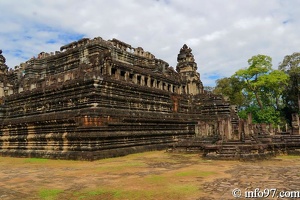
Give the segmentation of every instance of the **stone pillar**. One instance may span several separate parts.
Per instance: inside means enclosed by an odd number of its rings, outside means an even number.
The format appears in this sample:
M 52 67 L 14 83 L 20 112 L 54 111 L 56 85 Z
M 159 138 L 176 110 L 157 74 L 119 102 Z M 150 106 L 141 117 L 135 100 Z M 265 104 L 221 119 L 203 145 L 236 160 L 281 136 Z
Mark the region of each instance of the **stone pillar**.
M 280 133 L 281 131 L 280 125 L 277 125 L 277 132 Z
M 180 94 L 184 93 L 182 91 L 182 86 L 178 86 L 178 90 L 177 90 L 179 94 Z
M 0 97 L 3 97 L 5 95 L 4 92 L 4 84 L 2 83 L 0 83 Z
M 145 86 L 145 78 L 142 74 L 141 79 L 140 85 L 142 86 Z
M 129 72 L 126 71 L 125 74 L 125 79 L 126 81 L 129 80 Z
M 270 135 L 274 135 L 274 129 L 272 124 L 269 124 L 269 131 Z
M 153 88 L 157 88 L 157 80 L 155 78 L 153 81 Z
M 224 120 L 224 133 L 229 140 L 234 139 L 233 135 L 232 134 L 232 127 L 230 118 L 229 117 L 225 119 Z
M 137 74 L 134 74 L 133 77 L 133 81 L 136 85 L 137 83 Z
M 296 134 L 299 135 L 300 133 L 300 128 L 299 115 L 297 113 L 293 113 L 292 116 L 292 134 Z
M 121 71 L 120 69 L 116 69 L 115 76 L 116 79 L 120 79 Z
M 248 120 L 246 121 L 244 121 L 244 127 L 243 125 L 244 130 L 243 131 L 245 135 L 245 137 L 248 137 L 249 135 L 249 127 Z
M 164 89 L 162 88 L 163 84 L 161 80 L 157 85 L 158 89 Z
M 151 87 L 151 78 L 152 77 L 148 76 L 147 86 L 150 87 Z
M 107 69 L 108 75 L 111 75 L 111 65 L 107 64 Z
M 244 130 L 244 120 L 239 120 L 238 123 L 239 121 L 238 128 L 238 134 L 240 138 L 241 141 L 244 141 L 245 137 Z
M 224 141 L 228 140 L 227 139 L 224 133 L 224 125 L 223 120 L 219 120 L 221 121 L 218 121 L 218 130 L 219 134 Z

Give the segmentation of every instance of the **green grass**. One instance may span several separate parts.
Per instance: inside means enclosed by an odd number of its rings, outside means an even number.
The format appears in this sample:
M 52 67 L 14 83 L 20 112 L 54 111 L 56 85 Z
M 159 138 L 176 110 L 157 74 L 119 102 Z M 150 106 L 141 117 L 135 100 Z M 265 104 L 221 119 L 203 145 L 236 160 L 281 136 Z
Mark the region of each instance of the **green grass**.
M 39 191 L 39 195 L 40 199 L 47 200 L 53 200 L 57 199 L 57 196 L 64 191 L 60 189 L 42 189 Z
M 194 193 L 199 191 L 199 188 L 196 186 L 192 184 L 182 184 L 178 185 L 170 185 L 169 188 L 170 192 L 181 196 L 184 195 L 190 195 Z
M 74 194 L 74 199 L 84 200 L 85 199 L 106 199 L 121 200 L 125 199 L 136 200 L 141 200 L 139 199 L 148 200 L 160 199 L 163 197 L 166 199 L 180 199 L 185 198 L 198 192 L 199 192 L 199 188 L 197 186 L 190 184 L 177 184 L 175 185 L 171 184 L 173 185 L 168 185 L 162 190 L 158 190 L 157 188 L 153 188 L 149 187 L 148 189 L 142 190 L 136 190 L 132 189 L 128 190 L 119 189 L 99 188 L 94 190 L 77 192 L 78 193 Z
M 94 196 L 106 194 L 110 195 L 116 198 L 120 197 L 123 191 L 122 190 L 114 189 L 107 189 L 101 188 L 93 191 L 91 191 L 87 193 L 89 197 L 90 196 Z
M 142 184 L 144 189 L 137 188 L 133 189 L 116 188 L 102 187 L 94 190 L 88 191 L 81 191 L 81 195 L 77 194 L 80 199 L 88 199 L 92 198 L 107 199 L 123 199 L 138 200 L 142 199 L 147 200 L 161 199 L 163 196 L 167 199 L 181 199 L 199 192 L 199 188 L 192 184 L 181 184 L 173 182 L 173 176 L 157 174 L 152 174 L 144 177 Z M 204 172 L 203 174 L 207 175 L 210 172 Z
M 103 196 L 103 199 L 122 199 L 123 195 L 128 193 L 127 192 L 120 189 L 116 189 L 102 188 L 96 188 L 98 189 L 87 191 L 83 191 L 74 193 L 74 194 L 76 197 L 76 199 L 84 199 L 89 198 L 87 199 L 93 198 L 102 199 Z
M 45 163 L 49 161 L 48 159 L 40 158 L 28 158 L 23 161 L 26 163 Z
M 146 177 L 145 176 L 145 180 L 148 182 L 155 183 L 163 183 L 166 179 L 166 178 L 160 175 L 150 175 Z

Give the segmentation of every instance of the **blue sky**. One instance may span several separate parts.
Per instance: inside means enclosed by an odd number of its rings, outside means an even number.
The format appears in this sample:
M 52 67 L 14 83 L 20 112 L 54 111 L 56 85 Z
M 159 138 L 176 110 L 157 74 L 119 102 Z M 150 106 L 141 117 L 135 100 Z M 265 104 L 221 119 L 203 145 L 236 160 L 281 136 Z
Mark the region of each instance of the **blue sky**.
M 58 51 L 61 46 L 84 37 L 93 38 L 99 36 L 106 40 L 116 38 L 136 47 L 142 46 L 144 50 L 153 53 L 156 57 L 166 61 L 175 68 L 177 56 L 182 45 L 186 44 L 192 48 L 201 78 L 205 86 L 214 86 L 216 79 L 230 76 L 238 69 L 247 67 L 247 60 L 256 54 L 264 54 L 273 57 L 273 68 L 275 69 L 285 56 L 300 51 L 300 14 L 299 10 L 300 1 L 296 0 L 196 0 L 112 0 L 108 1 L 102 0 L 66 0 L 62 1 L 56 0 L 28 0 L 24 1 L 12 0 L 0 0 L 0 47 L 3 51 L 8 66 L 12 68 L 43 51 L 48 52 Z

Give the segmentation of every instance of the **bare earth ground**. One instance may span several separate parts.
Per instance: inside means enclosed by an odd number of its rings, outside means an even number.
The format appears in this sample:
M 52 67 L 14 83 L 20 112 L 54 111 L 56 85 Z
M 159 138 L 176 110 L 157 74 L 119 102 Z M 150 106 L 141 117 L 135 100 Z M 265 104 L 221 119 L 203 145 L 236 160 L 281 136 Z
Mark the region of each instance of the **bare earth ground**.
M 101 199 L 141 199 L 146 200 L 173 199 L 200 200 L 223 199 L 235 199 L 232 195 L 232 190 L 239 187 L 243 192 L 259 188 L 262 190 L 266 188 L 277 188 L 278 191 L 285 190 L 300 190 L 300 157 L 290 156 L 281 156 L 268 161 L 250 162 L 228 161 L 215 161 L 205 160 L 196 154 L 189 154 L 167 153 L 163 151 L 154 151 L 150 152 L 134 154 L 123 157 L 100 160 L 92 162 L 84 161 L 49 160 L 45 159 L 0 157 L 0 200 L 17 199 Z M 269 197 L 268 199 L 278 199 Z

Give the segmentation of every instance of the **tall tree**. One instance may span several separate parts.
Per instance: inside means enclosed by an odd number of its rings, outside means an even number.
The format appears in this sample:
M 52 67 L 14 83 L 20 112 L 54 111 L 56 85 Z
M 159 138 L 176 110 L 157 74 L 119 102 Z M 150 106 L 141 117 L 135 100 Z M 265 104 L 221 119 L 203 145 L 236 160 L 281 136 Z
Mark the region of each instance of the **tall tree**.
M 289 85 L 286 89 L 284 95 L 284 99 L 288 109 L 292 110 L 292 112 L 299 112 L 300 108 L 300 52 L 297 52 L 290 55 L 285 56 L 282 62 L 279 66 L 279 70 L 281 70 L 288 74 L 290 78 L 289 81 Z
M 250 95 L 254 94 L 257 103 L 261 110 L 264 108 L 264 107 L 261 96 L 262 92 L 262 88 L 261 83 L 259 80 L 260 77 L 267 74 L 271 72 L 272 63 L 272 58 L 268 56 L 264 55 L 256 55 L 249 59 L 248 62 L 249 66 L 247 68 L 238 70 L 233 76 L 234 77 L 238 79 L 241 83 L 244 83 L 246 92 Z
M 289 81 L 289 76 L 282 71 L 278 70 L 272 70 L 270 73 L 260 76 L 257 81 L 257 86 L 260 87 L 260 94 L 262 101 L 265 106 L 271 106 L 278 110 L 282 108 L 282 95 L 288 85 Z
M 269 123 L 278 124 L 281 120 L 280 112 L 283 107 L 282 95 L 289 83 L 289 76 L 284 72 L 280 70 L 273 70 L 271 62 L 272 61 L 271 57 L 264 55 L 259 55 L 251 57 L 248 61 L 249 67 L 238 70 L 235 74 L 228 78 L 223 78 L 216 81 L 216 86 L 213 92 L 228 97 L 231 104 L 239 105 L 238 115 L 242 118 L 246 118 L 248 113 L 252 113 L 253 121 L 256 123 Z

